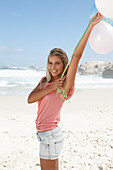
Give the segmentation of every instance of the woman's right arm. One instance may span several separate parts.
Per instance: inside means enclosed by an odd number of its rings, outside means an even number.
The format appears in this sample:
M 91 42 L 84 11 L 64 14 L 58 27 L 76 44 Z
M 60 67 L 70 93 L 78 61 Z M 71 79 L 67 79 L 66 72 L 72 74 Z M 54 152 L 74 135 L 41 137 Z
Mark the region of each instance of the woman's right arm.
M 28 97 L 27 101 L 29 105 L 30 104 L 38 101 L 46 95 L 51 92 L 51 90 L 50 86 L 48 86 L 45 88 L 40 90 L 39 87 L 38 85 L 30 94 Z
M 38 101 L 48 94 L 49 93 L 57 89 L 57 88 L 61 88 L 64 80 L 63 78 L 60 78 L 56 80 L 48 86 L 43 89 L 39 89 L 39 85 L 41 84 L 38 84 L 36 88 L 30 93 L 27 100 L 28 104 L 30 104 Z

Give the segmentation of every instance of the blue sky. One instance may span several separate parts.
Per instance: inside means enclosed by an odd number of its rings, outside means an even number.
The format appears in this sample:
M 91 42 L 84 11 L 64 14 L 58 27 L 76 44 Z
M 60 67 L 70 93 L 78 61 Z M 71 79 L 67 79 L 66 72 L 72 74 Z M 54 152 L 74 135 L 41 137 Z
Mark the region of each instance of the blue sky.
M 0 66 L 5 66 L 9 65 L 14 66 L 38 66 L 45 67 L 48 54 L 51 49 L 57 47 L 61 48 L 68 54 L 69 58 L 82 35 L 88 24 L 89 20 L 90 11 L 94 3 L 94 0 L 84 0 L 86 1 L 80 0 L 78 1 L 76 0 L 20 0 L 5 0 L 0 2 Z M 80 63 L 83 63 L 87 61 L 98 61 L 96 60 L 102 61 L 113 62 L 113 52 L 108 53 L 103 55 L 95 53 L 91 48 L 88 41 Z

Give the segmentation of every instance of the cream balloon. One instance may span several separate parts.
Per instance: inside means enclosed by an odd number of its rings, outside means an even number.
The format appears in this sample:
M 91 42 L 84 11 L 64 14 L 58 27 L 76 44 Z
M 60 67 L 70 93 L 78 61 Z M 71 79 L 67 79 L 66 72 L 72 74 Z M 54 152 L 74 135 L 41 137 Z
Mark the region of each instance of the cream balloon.
M 108 18 L 113 18 L 113 0 L 95 0 L 95 3 L 96 7 L 100 13 L 104 16 Z
M 108 53 L 112 51 L 113 49 L 113 27 L 109 24 L 103 21 L 100 21 L 100 23 L 96 24 L 93 28 L 89 38 L 89 42 L 92 49 L 96 52 L 102 54 Z

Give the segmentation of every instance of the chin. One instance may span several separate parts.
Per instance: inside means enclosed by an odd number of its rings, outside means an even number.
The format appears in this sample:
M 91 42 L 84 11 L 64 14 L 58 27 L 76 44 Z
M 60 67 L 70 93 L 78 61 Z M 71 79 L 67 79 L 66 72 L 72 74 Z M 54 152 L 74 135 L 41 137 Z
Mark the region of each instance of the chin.
M 52 77 L 60 77 L 61 74 L 57 74 L 59 73 L 55 74 L 51 73 Z
M 51 75 L 54 77 L 58 77 L 59 75 L 60 74 L 54 75 L 55 74 Z

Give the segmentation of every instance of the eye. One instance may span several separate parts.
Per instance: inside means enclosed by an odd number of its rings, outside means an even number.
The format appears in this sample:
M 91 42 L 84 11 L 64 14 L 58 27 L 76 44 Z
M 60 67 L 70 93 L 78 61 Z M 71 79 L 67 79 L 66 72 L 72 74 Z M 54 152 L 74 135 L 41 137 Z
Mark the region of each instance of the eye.
M 50 65 L 53 63 L 51 62 L 47 63 Z
M 60 62 L 56 62 L 56 64 L 60 64 Z

